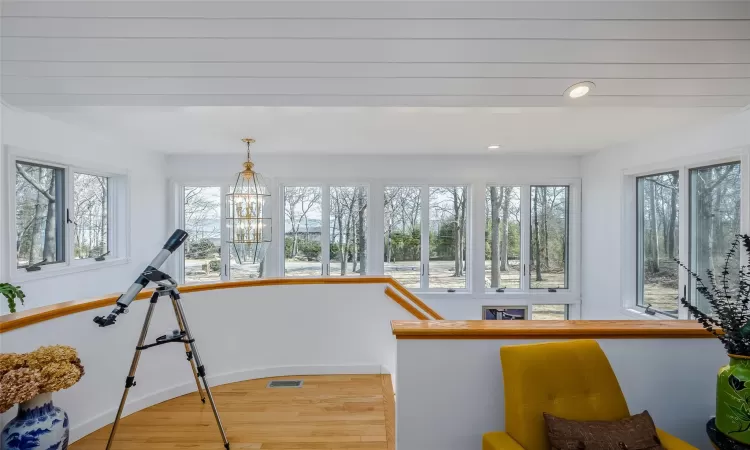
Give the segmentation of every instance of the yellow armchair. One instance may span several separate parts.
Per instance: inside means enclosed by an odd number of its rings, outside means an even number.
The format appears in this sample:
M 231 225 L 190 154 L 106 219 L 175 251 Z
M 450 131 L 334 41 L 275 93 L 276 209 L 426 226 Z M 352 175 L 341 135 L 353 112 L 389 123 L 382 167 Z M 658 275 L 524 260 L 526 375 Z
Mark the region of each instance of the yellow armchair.
M 605 354 L 595 340 L 574 340 L 562 342 L 524 345 L 504 346 L 500 351 L 503 371 L 505 398 L 505 432 L 487 432 L 483 437 L 483 450 L 545 450 L 549 448 L 543 416 L 544 412 L 567 419 L 584 421 L 593 420 L 613 421 L 628 417 L 630 413 L 618 382 Z M 686 450 L 695 448 L 661 430 L 657 430 L 663 447 L 669 450 Z

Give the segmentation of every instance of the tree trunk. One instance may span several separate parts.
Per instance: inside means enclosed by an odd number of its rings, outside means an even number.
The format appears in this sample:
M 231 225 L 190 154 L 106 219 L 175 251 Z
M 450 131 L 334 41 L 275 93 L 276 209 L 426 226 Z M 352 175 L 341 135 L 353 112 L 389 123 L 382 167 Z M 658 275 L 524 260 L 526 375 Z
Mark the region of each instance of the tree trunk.
M 358 209 L 359 213 L 358 220 L 358 257 L 360 268 L 360 274 L 364 275 L 366 272 L 366 257 L 365 253 L 366 247 L 365 224 L 366 216 L 365 214 L 366 202 L 362 188 L 358 188 Z
M 502 220 L 501 224 L 502 232 L 502 237 L 500 251 L 500 271 L 508 271 L 508 255 L 509 223 L 509 216 L 510 196 L 512 192 L 512 187 L 506 187 L 504 194 L 502 208 Z
M 677 189 L 671 189 L 670 200 L 670 211 L 668 225 L 668 232 L 666 244 L 667 246 L 667 253 L 670 259 L 674 259 L 676 255 L 675 248 L 675 240 L 677 217 Z M 672 175 L 672 184 L 675 185 L 676 181 Z
M 649 219 L 649 226 L 650 230 L 649 239 L 649 249 L 650 257 L 649 268 L 651 273 L 658 273 L 660 269 L 659 264 L 659 252 L 658 233 L 656 217 L 655 194 L 655 183 L 649 181 L 649 196 L 648 200 L 650 212 Z
M 490 189 L 490 203 L 491 225 L 491 241 L 490 245 L 491 255 L 491 278 L 490 287 L 495 288 L 499 287 L 500 274 L 499 273 L 499 219 L 498 214 L 499 206 L 502 200 L 498 198 L 498 188 L 493 185 Z M 500 193 L 500 197 L 502 197 L 502 190 Z
M 43 252 L 43 259 L 45 259 L 49 262 L 56 261 L 56 231 L 55 202 L 51 201 L 48 201 L 45 228 L 45 234 Z M 55 176 L 52 172 L 47 192 L 52 195 L 54 195 L 55 183 Z
M 545 186 L 542 190 L 543 216 L 542 215 L 543 239 L 543 250 L 545 266 L 544 266 L 546 270 L 550 270 L 549 255 L 548 226 L 548 206 L 547 189 Z
M 339 213 L 336 219 L 338 223 L 339 229 L 339 249 L 340 271 L 340 275 L 344 276 L 346 273 L 345 251 L 344 240 L 344 235 L 342 219 L 343 212 Z
M 453 208 L 455 224 L 453 231 L 454 247 L 454 272 L 453 276 L 457 277 L 461 276 L 461 247 L 460 243 L 459 220 L 459 207 L 458 192 L 456 188 L 453 188 L 452 192 L 453 196 Z
M 541 270 L 540 239 L 539 234 L 538 211 L 538 192 L 539 188 L 535 189 L 533 204 L 534 214 L 534 239 L 535 247 L 534 251 L 535 255 L 535 265 L 536 281 L 542 281 Z
M 41 203 L 44 198 L 41 191 L 37 190 L 37 196 L 34 208 L 34 212 L 30 240 L 29 259 L 28 264 L 30 265 L 35 263 L 34 259 L 35 255 L 36 237 L 39 231 L 39 227 L 41 220 L 41 212 L 42 208 Z M 38 168 L 38 181 L 41 182 L 41 170 L 42 169 Z

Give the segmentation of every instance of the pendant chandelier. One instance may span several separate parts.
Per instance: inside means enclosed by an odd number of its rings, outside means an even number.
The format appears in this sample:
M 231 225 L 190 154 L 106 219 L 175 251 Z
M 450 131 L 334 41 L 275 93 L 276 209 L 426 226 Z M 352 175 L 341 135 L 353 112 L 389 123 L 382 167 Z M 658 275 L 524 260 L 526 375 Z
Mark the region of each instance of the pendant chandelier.
M 227 242 L 230 246 L 230 251 L 238 263 L 258 264 L 263 262 L 272 237 L 271 226 L 271 194 L 263 176 L 254 170 L 254 164 L 250 158 L 250 146 L 256 141 L 250 137 L 241 140 L 247 144 L 247 160 L 243 163 L 244 169 L 234 176 L 226 197 L 226 223 L 228 234 Z

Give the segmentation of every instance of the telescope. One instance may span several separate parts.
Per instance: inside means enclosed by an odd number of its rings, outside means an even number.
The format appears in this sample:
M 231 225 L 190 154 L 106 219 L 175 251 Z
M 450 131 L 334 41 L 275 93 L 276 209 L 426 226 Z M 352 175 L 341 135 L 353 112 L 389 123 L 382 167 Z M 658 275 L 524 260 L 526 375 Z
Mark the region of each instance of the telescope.
M 131 303 L 136 297 L 150 282 L 169 278 L 154 278 L 155 275 L 164 276 L 159 270 L 162 265 L 168 258 L 184 241 L 188 235 L 184 230 L 177 229 L 166 242 L 162 249 L 125 293 L 119 296 L 116 302 L 116 307 L 106 318 L 103 316 L 96 316 L 93 321 L 101 327 L 105 327 L 114 324 L 118 315 L 124 313 Z
M 187 358 L 190 364 L 200 397 L 203 403 L 208 399 L 213 411 L 225 448 L 229 450 L 230 446 L 206 378 L 206 372 L 190 329 L 181 301 L 176 282 L 168 275 L 158 270 L 162 265 L 177 248 L 184 242 L 188 235 L 184 230 L 177 229 L 167 241 L 163 248 L 125 293 L 119 296 L 116 302 L 116 308 L 106 317 L 98 316 L 93 319 L 101 328 L 114 324 L 118 315 L 126 312 L 129 305 L 150 282 L 158 284 L 152 295 L 137 346 L 125 384 L 125 388 L 107 443 L 106 450 L 110 450 L 127 400 L 129 389 L 136 385 L 135 376 L 141 352 L 150 348 L 171 343 L 180 343 L 184 345 Z M 172 334 L 158 337 L 154 343 L 144 344 L 157 301 L 161 296 L 168 296 L 172 301 L 178 328 Z

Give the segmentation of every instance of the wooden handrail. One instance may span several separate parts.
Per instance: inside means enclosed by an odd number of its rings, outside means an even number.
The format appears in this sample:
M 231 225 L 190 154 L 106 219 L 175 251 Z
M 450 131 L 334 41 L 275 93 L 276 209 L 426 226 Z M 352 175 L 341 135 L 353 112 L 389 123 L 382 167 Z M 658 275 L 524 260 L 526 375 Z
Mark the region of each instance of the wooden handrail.
M 421 308 L 424 311 L 435 320 L 443 320 L 445 319 L 423 302 L 415 295 L 401 284 L 391 277 L 389 277 L 392 282 L 390 283 L 395 289 Z
M 397 339 L 559 339 L 582 338 L 713 338 L 714 336 L 705 330 L 697 322 L 685 320 L 651 321 L 621 320 L 568 320 L 548 321 L 544 320 L 522 321 L 499 321 L 478 320 L 474 321 L 392 321 L 392 330 Z
M 427 316 L 425 315 L 411 304 L 407 302 L 393 289 L 389 285 L 385 289 L 385 294 L 417 318 L 421 320 L 429 320 Z
M 179 287 L 181 294 L 213 290 L 249 287 L 287 285 L 349 284 L 369 284 L 384 283 L 400 292 L 408 292 L 404 296 L 428 314 L 414 315 L 418 319 L 442 319 L 436 313 L 394 279 L 389 276 L 360 276 L 356 277 L 304 277 L 270 278 L 189 285 Z M 0 334 L 9 331 L 52 319 L 107 306 L 114 306 L 119 294 L 94 299 L 69 301 L 31 309 L 12 314 L 0 316 Z M 153 290 L 144 290 L 135 299 L 142 300 L 150 297 Z M 417 308 L 412 307 L 415 311 L 419 312 Z M 406 304 L 409 302 L 401 301 Z

